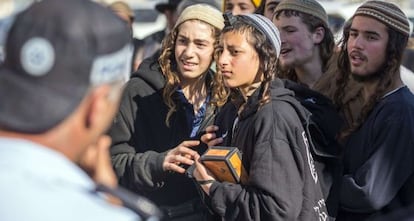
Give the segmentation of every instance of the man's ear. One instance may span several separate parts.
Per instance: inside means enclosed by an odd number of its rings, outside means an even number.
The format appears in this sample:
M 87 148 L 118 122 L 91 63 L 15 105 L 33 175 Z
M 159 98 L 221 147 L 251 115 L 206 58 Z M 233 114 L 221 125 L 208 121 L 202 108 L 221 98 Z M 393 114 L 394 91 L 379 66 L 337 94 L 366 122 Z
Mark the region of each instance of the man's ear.
M 316 28 L 313 33 L 312 36 L 314 44 L 320 44 L 322 41 L 325 35 L 325 28 L 324 28 L 321 26 L 320 26 Z
M 108 95 L 110 91 L 110 86 L 108 85 L 101 85 L 103 86 L 98 86 L 92 89 L 89 94 L 89 100 L 87 104 L 88 105 L 86 111 L 85 127 L 89 129 L 93 127 L 95 127 L 100 124 L 107 110 Z

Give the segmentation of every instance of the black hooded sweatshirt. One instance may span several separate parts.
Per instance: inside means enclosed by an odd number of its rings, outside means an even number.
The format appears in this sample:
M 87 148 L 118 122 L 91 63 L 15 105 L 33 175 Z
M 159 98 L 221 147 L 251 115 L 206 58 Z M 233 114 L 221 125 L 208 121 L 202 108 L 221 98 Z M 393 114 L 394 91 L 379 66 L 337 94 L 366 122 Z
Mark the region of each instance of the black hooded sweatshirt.
M 234 125 L 234 117 L 237 109 L 233 103 L 226 104 L 217 116 L 216 123 L 220 128 L 217 135 L 225 137 L 223 145 L 237 147 L 242 151 L 242 162 L 248 173 L 248 183 L 236 184 L 224 182 L 214 182 L 210 188 L 209 199 L 212 209 L 226 220 L 301 220 L 305 221 L 322 220 L 329 220 L 319 180 L 319 175 L 315 169 L 312 156 L 310 152 L 307 137 L 303 127 L 304 121 L 309 121 L 310 114 L 294 97 L 294 93 L 284 87 L 283 83 L 279 78 L 271 82 L 271 101 L 258 108 L 261 88 L 257 89 L 248 99 L 243 109 Z
M 167 152 L 185 140 L 190 140 L 191 127 L 188 122 L 185 108 L 189 107 L 177 102 L 177 111 L 171 116 L 169 128 L 165 122 L 168 109 L 162 98 L 162 89 L 165 83 L 160 67 L 157 61 L 157 57 L 153 56 L 143 61 L 138 71 L 132 75 L 130 80 L 126 85 L 119 110 L 109 131 L 112 141 L 112 145 L 110 151 L 114 168 L 119 180 L 120 185 L 147 197 L 160 207 L 176 206 L 195 199 L 199 199 L 199 195 L 196 187 L 192 180 L 185 175 L 163 171 L 162 164 Z M 202 121 L 196 138 L 191 139 L 198 139 L 202 130 L 214 121 L 215 109 L 207 105 L 206 115 Z M 199 147 L 198 151 L 203 152 L 205 148 Z M 214 73 L 210 70 L 208 74 L 210 76 Z

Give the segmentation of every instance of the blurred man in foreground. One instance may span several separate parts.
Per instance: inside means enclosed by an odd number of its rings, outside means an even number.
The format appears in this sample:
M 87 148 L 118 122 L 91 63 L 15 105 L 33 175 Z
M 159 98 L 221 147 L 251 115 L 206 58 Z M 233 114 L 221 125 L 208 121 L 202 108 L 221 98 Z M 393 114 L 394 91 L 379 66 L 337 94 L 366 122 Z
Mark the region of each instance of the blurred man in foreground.
M 44 0 L 34 4 L 17 16 L 7 38 L 5 62 L 0 68 L 0 175 L 3 179 L 0 183 L 0 221 L 17 220 L 119 220 L 141 220 L 138 216 L 126 209 L 109 203 L 108 198 L 96 191 L 98 185 L 103 185 L 109 189 L 117 187 L 117 181 L 112 170 L 108 153 L 110 138 L 102 135 L 107 129 L 117 109 L 122 87 L 122 79 L 130 67 L 131 48 L 127 25 L 114 15 L 109 9 L 87 0 Z

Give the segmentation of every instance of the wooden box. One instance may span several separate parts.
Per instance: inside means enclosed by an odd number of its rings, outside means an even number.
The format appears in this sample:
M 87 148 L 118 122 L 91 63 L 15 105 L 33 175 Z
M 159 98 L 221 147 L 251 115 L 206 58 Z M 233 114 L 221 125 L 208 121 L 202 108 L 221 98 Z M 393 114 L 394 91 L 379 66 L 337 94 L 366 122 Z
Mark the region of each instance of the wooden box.
M 247 183 L 247 174 L 242 164 L 241 159 L 241 154 L 238 148 L 234 147 L 218 146 L 210 146 L 207 150 L 200 158 L 201 161 L 206 167 L 210 172 L 212 172 L 216 179 L 220 181 L 225 181 L 233 183 Z

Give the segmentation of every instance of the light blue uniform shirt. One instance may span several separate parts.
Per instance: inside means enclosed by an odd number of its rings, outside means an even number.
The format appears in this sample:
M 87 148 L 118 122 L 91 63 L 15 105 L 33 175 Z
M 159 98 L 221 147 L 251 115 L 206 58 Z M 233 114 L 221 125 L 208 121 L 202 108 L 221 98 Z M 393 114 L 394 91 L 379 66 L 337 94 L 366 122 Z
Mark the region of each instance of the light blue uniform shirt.
M 135 213 L 121 207 L 114 206 L 108 203 L 99 195 L 94 192 L 95 185 L 86 173 L 60 153 L 31 142 L 19 139 L 14 139 L 0 138 L 0 221 L 72 221 L 91 221 L 95 220 L 102 221 L 125 221 L 140 220 Z

